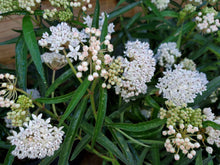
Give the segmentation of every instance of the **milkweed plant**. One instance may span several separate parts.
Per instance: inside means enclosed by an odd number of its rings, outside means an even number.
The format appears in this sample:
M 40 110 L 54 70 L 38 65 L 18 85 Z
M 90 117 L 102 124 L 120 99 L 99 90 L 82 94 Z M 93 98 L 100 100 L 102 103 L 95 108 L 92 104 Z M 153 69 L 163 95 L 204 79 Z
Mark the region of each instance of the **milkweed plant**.
M 19 14 L 23 17 L 21 30 L 16 30 L 18 37 L 2 42 L 1 45 L 16 43 L 15 52 L 16 70 L 10 70 L 2 65 L 0 71 L 0 123 L 0 141 L 1 163 L 8 164 L 14 164 L 34 162 L 41 165 L 47 165 L 52 164 L 65 165 L 73 163 L 85 150 L 101 158 L 103 164 L 148 165 L 171 165 L 188 164 L 205 165 L 220 164 L 220 57 L 220 0 L 134 0 L 130 1 L 120 0 L 112 12 L 101 12 L 101 7 L 99 0 L 93 3 L 88 0 L 49 0 L 46 9 L 43 0 L 0 0 L 0 20 Z M 125 14 L 135 8 L 139 9 L 133 14 Z

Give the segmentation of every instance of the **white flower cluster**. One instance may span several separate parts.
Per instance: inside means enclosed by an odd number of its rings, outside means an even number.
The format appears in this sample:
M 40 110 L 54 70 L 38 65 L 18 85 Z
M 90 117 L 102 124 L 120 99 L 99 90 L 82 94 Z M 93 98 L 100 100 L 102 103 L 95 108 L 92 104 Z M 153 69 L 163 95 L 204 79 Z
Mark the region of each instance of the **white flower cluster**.
M 82 42 L 86 42 L 87 35 L 82 31 L 83 32 L 79 32 L 76 28 L 71 28 L 67 23 L 63 22 L 62 23 L 57 25 L 58 26 L 51 26 L 50 28 L 51 34 L 50 36 L 47 32 L 43 33 L 42 39 L 38 42 L 40 46 L 44 47 L 48 47 L 50 51 L 54 51 L 58 54 L 60 50 L 64 50 L 66 48 L 70 45 L 75 48 L 76 47 Z
M 190 0 L 188 1 L 196 5 L 200 5 L 204 2 L 201 0 Z
M 79 46 L 74 49 L 71 46 L 70 49 L 71 52 L 66 56 L 69 57 L 73 58 L 76 60 L 78 55 L 81 62 L 77 67 L 78 73 L 75 75 L 79 78 L 83 77 L 82 76 L 82 72 L 85 72 L 90 69 L 90 75 L 88 76 L 88 80 L 92 82 L 94 78 L 100 77 L 98 76 L 104 77 L 107 73 L 105 69 L 105 65 L 107 65 L 111 63 L 112 62 L 112 58 L 111 57 L 107 52 L 112 52 L 113 50 L 113 46 L 114 45 L 110 44 L 111 35 L 109 34 L 105 36 L 105 40 L 102 44 L 100 40 L 101 32 L 99 29 L 91 28 L 86 28 L 85 31 L 90 37 L 89 38 L 89 46 L 85 45 L 81 48 L 83 49 L 82 53 L 78 52 L 80 48 Z M 101 47 L 103 43 L 107 48 L 103 50 Z
M 171 68 L 174 63 L 175 63 L 176 59 L 177 58 L 181 56 L 181 54 L 177 47 L 177 44 L 174 42 L 167 42 L 169 43 L 164 43 L 160 45 L 157 51 L 157 55 L 156 53 L 155 58 L 159 61 L 159 65 L 167 68 Z
M 188 127 L 185 127 L 184 124 L 180 124 L 180 127 L 178 131 L 176 131 L 172 125 L 168 126 L 168 131 L 163 131 L 162 133 L 164 136 L 169 135 L 170 137 L 166 139 L 166 141 L 164 145 L 167 151 L 167 152 L 174 153 L 175 153 L 174 158 L 175 160 L 179 160 L 180 158 L 179 153 L 181 150 L 183 154 L 188 155 L 186 156 L 190 159 L 192 159 L 196 154 L 195 148 L 196 149 L 200 147 L 200 143 L 196 141 L 193 137 L 194 133 L 196 133 L 199 131 L 198 127 L 193 127 L 192 125 L 188 125 Z M 197 134 L 197 139 L 200 140 L 202 139 L 202 135 L 201 134 Z
M 93 18 L 88 15 L 87 16 L 82 18 L 84 19 L 84 24 L 86 24 L 90 29 L 92 26 L 92 24 Z M 99 18 L 99 29 L 101 32 L 104 22 L 105 18 L 105 14 L 106 13 L 102 12 L 100 17 Z M 108 33 L 110 33 L 110 34 L 114 32 L 115 32 L 114 27 L 116 26 L 112 23 L 111 22 L 108 26 Z M 108 15 L 107 16 L 108 18 Z
M 53 70 L 58 70 L 65 66 L 68 63 L 65 56 L 55 52 L 51 52 L 53 53 L 43 53 L 45 54 L 41 55 L 41 59 L 43 63 L 44 63 L 50 68 Z
M 213 18 L 217 15 L 213 12 L 204 14 L 201 12 L 199 12 L 197 17 L 195 19 L 197 23 L 197 29 L 202 32 L 207 34 L 212 33 L 218 31 L 219 26 L 220 28 L 220 23 L 219 19 L 217 19 Z
M 92 8 L 92 3 L 91 5 L 90 0 L 76 0 L 72 1 L 68 0 L 49 0 L 52 6 L 60 7 L 64 7 L 64 9 L 67 9 L 69 7 L 73 7 L 77 8 L 77 7 L 82 9 L 82 11 L 86 11 L 88 7 L 89 8 Z
M 196 71 L 196 65 L 193 60 L 187 59 L 189 58 L 183 58 L 185 59 L 181 61 L 180 64 L 181 66 L 182 64 L 183 69 L 194 71 Z
M 142 93 L 144 95 L 147 91 L 147 87 L 146 82 L 150 82 L 150 81 L 154 74 L 155 68 L 156 63 L 154 58 L 153 57 L 153 51 L 149 48 L 149 44 L 145 42 L 141 42 L 137 40 L 138 41 L 131 42 L 133 41 L 128 41 L 126 45 L 126 49 L 125 54 L 130 60 L 124 59 L 123 64 L 124 69 L 123 73 L 123 77 L 120 85 L 116 85 L 115 89 L 116 93 L 117 94 L 121 94 L 122 98 L 127 102 L 129 101 L 131 97 L 137 96 Z
M 41 0 L 18 0 L 19 6 L 19 7 L 28 11 L 31 13 L 35 13 L 34 12 L 33 8 L 34 10 L 37 6 L 38 5 L 41 3 Z
M 20 159 L 23 159 L 27 157 L 31 159 L 33 159 L 37 158 L 41 159 L 47 156 L 52 156 L 54 153 L 54 151 L 58 150 L 62 141 L 62 137 L 65 133 L 61 130 L 62 128 L 63 127 L 58 128 L 49 124 L 50 120 L 50 118 L 49 118 L 45 121 L 46 120 L 42 119 L 41 120 L 42 114 L 36 116 L 32 113 L 33 120 L 29 121 L 30 122 L 23 125 L 27 128 L 19 127 L 20 131 L 19 133 L 12 131 L 13 135 L 8 137 L 7 139 L 10 140 L 11 144 L 16 146 L 15 150 L 12 151 L 12 154 Z
M 11 74 L 7 73 L 5 74 L 0 74 L 0 80 L 3 82 L 0 82 L 0 107 L 7 107 L 7 108 L 12 106 L 14 103 L 14 101 L 17 97 L 16 84 L 17 80 L 15 76 Z
M 26 92 L 30 95 L 31 95 L 32 100 L 33 99 L 36 99 L 41 97 L 39 91 L 36 89 L 27 89 Z
M 201 95 L 203 91 L 207 90 L 206 89 L 206 85 L 208 82 L 205 74 L 203 73 L 199 73 L 198 71 L 194 71 L 182 69 L 182 65 L 177 65 L 175 69 L 164 72 L 164 77 L 160 78 L 158 83 L 155 87 L 159 88 L 159 93 L 163 93 L 163 97 L 173 102 L 176 106 L 183 105 L 189 103 L 193 103 L 198 93 Z
M 213 145 L 215 143 L 217 147 L 220 147 L 220 130 L 217 130 L 210 126 L 206 127 L 206 132 L 204 132 L 208 135 L 207 142 L 208 144 Z M 214 112 L 213 114 L 211 108 L 205 108 L 204 107 L 203 112 L 206 116 L 206 119 L 203 120 L 207 121 L 205 120 L 216 122 L 214 123 L 220 124 L 220 118 L 215 116 Z
M 170 0 L 151 0 L 152 3 L 156 5 L 157 9 L 159 9 L 161 11 L 167 8 L 169 3 L 170 3 Z

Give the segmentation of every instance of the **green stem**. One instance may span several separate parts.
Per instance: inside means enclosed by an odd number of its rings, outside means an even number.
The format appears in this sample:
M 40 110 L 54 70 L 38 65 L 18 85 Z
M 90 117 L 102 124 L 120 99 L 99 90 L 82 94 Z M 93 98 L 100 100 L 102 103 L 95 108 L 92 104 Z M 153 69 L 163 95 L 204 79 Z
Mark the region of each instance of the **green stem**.
M 93 82 L 93 83 L 91 87 L 90 97 L 91 105 L 95 119 L 96 121 L 97 119 L 97 114 L 96 109 L 94 96 L 94 92 L 97 82 L 98 79 L 95 79 Z
M 115 160 L 104 155 L 103 155 L 96 150 L 91 147 L 91 146 L 87 144 L 86 146 L 90 152 L 94 153 L 95 154 L 103 159 L 107 160 L 108 161 L 114 162 Z
M 72 70 L 75 75 L 77 74 L 77 71 L 76 70 L 72 64 L 69 58 L 67 56 L 66 58 L 68 63 Z M 82 79 L 77 77 L 81 84 L 83 82 Z M 65 50 L 64 50 L 63 50 L 65 57 L 67 54 Z
M 56 70 L 53 70 L 52 79 L 52 85 L 54 83 L 55 79 Z M 52 104 L 52 109 L 55 115 L 58 116 L 58 113 L 57 115 L 55 104 Z M 54 98 L 54 90 L 51 95 L 51 98 Z
M 145 147 L 149 147 L 149 146 L 144 144 L 139 141 L 136 140 L 125 133 L 119 129 L 117 128 L 115 128 L 115 129 L 126 137 L 130 140 L 137 144 L 138 144 Z

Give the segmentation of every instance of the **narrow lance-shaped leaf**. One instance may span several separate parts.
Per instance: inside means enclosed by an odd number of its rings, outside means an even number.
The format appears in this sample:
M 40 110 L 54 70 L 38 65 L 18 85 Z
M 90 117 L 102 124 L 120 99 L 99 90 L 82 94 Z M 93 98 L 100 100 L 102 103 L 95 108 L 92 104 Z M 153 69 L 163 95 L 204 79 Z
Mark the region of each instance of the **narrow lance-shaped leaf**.
M 114 143 L 107 138 L 104 134 L 100 132 L 98 136 L 96 141 L 101 145 L 107 150 L 113 154 L 123 162 L 126 164 L 128 164 L 128 163 L 125 157 Z M 80 126 L 83 130 L 86 133 L 90 135 L 93 135 L 94 129 L 94 127 L 86 122 L 87 121 L 83 121 Z
M 66 134 L 66 136 L 64 140 L 60 154 L 59 162 L 58 163 L 59 165 L 63 165 L 68 164 L 68 162 L 70 154 L 74 141 L 75 137 L 79 127 L 81 121 L 84 113 L 87 106 L 87 97 L 85 97 L 81 102 L 75 112 L 73 116 L 72 117 L 68 130 Z
M 99 102 L 98 110 L 97 114 L 97 118 L 96 122 L 93 136 L 92 141 L 92 147 L 93 147 L 97 138 L 97 137 L 101 130 L 105 116 L 106 112 L 107 104 L 107 91 L 106 89 L 101 87 L 100 89 Z
M 86 146 L 90 141 L 91 140 L 91 136 L 89 135 L 87 135 L 83 137 L 78 144 L 74 149 L 74 151 L 71 157 L 70 161 L 74 160 L 78 155 Z
M 106 13 L 105 12 L 105 17 L 104 22 L 102 28 L 102 30 L 100 40 L 102 43 L 105 39 L 105 37 L 108 33 L 108 21 Z M 104 47 L 104 45 L 102 45 L 102 50 Z
M 36 37 L 34 31 L 30 16 L 26 15 L 27 16 L 24 16 L 22 25 L 24 37 L 26 44 L 29 50 L 34 63 L 38 72 L 42 79 L 44 83 L 45 84 L 46 84 L 46 80 L 45 78 L 44 71 L 41 60 L 40 53 Z
M 100 8 L 99 0 L 96 0 L 96 4 L 93 17 L 92 26 L 93 27 L 97 28 L 98 30 L 99 26 L 99 22 Z
M 120 15 L 125 13 L 133 8 L 137 6 L 141 3 L 141 1 L 137 1 L 137 2 L 132 3 L 128 5 L 126 5 L 126 6 L 114 11 L 111 13 L 110 13 L 108 18 L 109 20 L 114 18 Z
M 157 144 L 153 144 L 151 148 L 152 163 L 154 165 L 160 165 L 160 157 L 159 146 Z
M 137 124 L 127 123 L 116 123 L 106 124 L 109 126 L 114 128 L 118 128 L 124 130 L 132 132 L 137 132 L 146 131 L 160 126 L 166 123 L 166 120 L 155 119 L 150 121 L 138 123 Z
M 16 54 L 15 58 L 16 62 L 16 76 L 18 80 L 18 86 L 24 90 L 26 90 L 27 84 L 27 48 L 26 44 L 22 35 L 19 38 L 17 43 L 16 44 Z
M 59 126 L 62 125 L 62 124 L 65 120 L 71 113 L 74 109 L 85 93 L 89 86 L 90 84 L 90 80 L 89 82 L 88 78 L 86 78 L 83 83 L 79 86 L 72 96 L 72 99 L 69 104 L 63 115 L 61 117 L 59 124 Z
M 36 101 L 41 103 L 50 104 L 55 104 L 65 102 L 69 100 L 69 99 L 73 97 L 71 96 L 75 93 L 74 92 L 70 92 L 70 93 L 60 96 L 52 98 L 39 98 L 34 101 Z
M 10 149 L 9 149 L 4 161 L 4 165 L 12 165 L 14 160 L 14 156 L 10 153 L 15 149 L 15 146 L 11 146 Z
M 205 121 L 204 120 L 203 125 L 204 128 L 210 126 L 217 130 L 220 130 L 220 125 L 212 121 Z
M 197 154 L 196 159 L 195 165 L 202 165 L 203 164 L 202 155 L 202 151 L 200 150 L 198 151 L 197 152 L 196 156 Z
M 47 89 L 45 96 L 48 97 L 58 86 L 64 82 L 73 75 L 73 71 L 70 69 L 65 72 L 55 80 L 53 84 Z
M 197 96 L 195 100 L 194 101 L 193 105 L 195 106 L 198 105 L 209 96 L 216 90 L 220 87 L 220 76 L 219 76 L 215 78 L 209 82 L 207 86 L 207 90 L 206 91 L 202 93 L 202 95 Z

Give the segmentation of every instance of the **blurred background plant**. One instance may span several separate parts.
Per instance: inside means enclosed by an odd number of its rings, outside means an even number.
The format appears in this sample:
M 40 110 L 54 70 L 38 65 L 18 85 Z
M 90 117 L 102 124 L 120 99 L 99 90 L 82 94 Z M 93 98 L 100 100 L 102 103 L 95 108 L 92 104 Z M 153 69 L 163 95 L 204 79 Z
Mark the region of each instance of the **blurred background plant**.
M 220 76 L 220 29 L 219 17 L 220 2 L 216 0 L 188 0 L 166 0 L 144 0 L 140 1 L 130 0 L 119 0 L 116 5 L 107 9 L 102 8 L 107 1 L 92 1 L 86 0 L 78 1 L 66 0 L 58 1 L 54 0 L 44 1 L 38 0 L 28 1 L 24 0 L 8 1 L 0 0 L 1 20 L 0 25 L 15 15 L 22 16 L 21 29 L 12 29 L 18 35 L 14 38 L 1 42 L 0 45 L 15 44 L 14 67 L 7 68 L 4 62 L 1 66 L 1 73 L 0 126 L 1 132 L 0 139 L 1 163 L 8 164 L 81 164 L 86 151 L 101 158 L 96 162 L 90 161 L 89 164 L 156 164 L 198 164 L 220 164 L 219 149 L 220 137 L 219 114 L 220 104 L 219 100 Z M 43 140 L 52 145 L 43 147 L 44 151 L 37 149 L 35 157 L 28 152 L 20 154 L 16 139 L 22 142 L 29 141 L 31 146 L 33 139 L 41 144 Z M 38 132 L 31 123 L 40 123 L 38 129 L 44 129 L 50 138 L 42 138 L 46 136 L 43 132 Z M 43 118 L 52 118 L 44 121 L 39 113 L 43 113 Z M 24 151 L 29 147 L 20 144 Z M 18 129 L 23 123 L 27 123 L 22 128 Z M 58 141 L 53 144 L 51 138 Z M 7 52 L 0 54 L 9 56 Z M 36 136 L 43 136 L 40 140 Z M 28 130 L 34 130 L 30 134 Z M 48 131 L 51 126 L 52 131 Z M 9 142 L 16 146 L 12 146 Z

